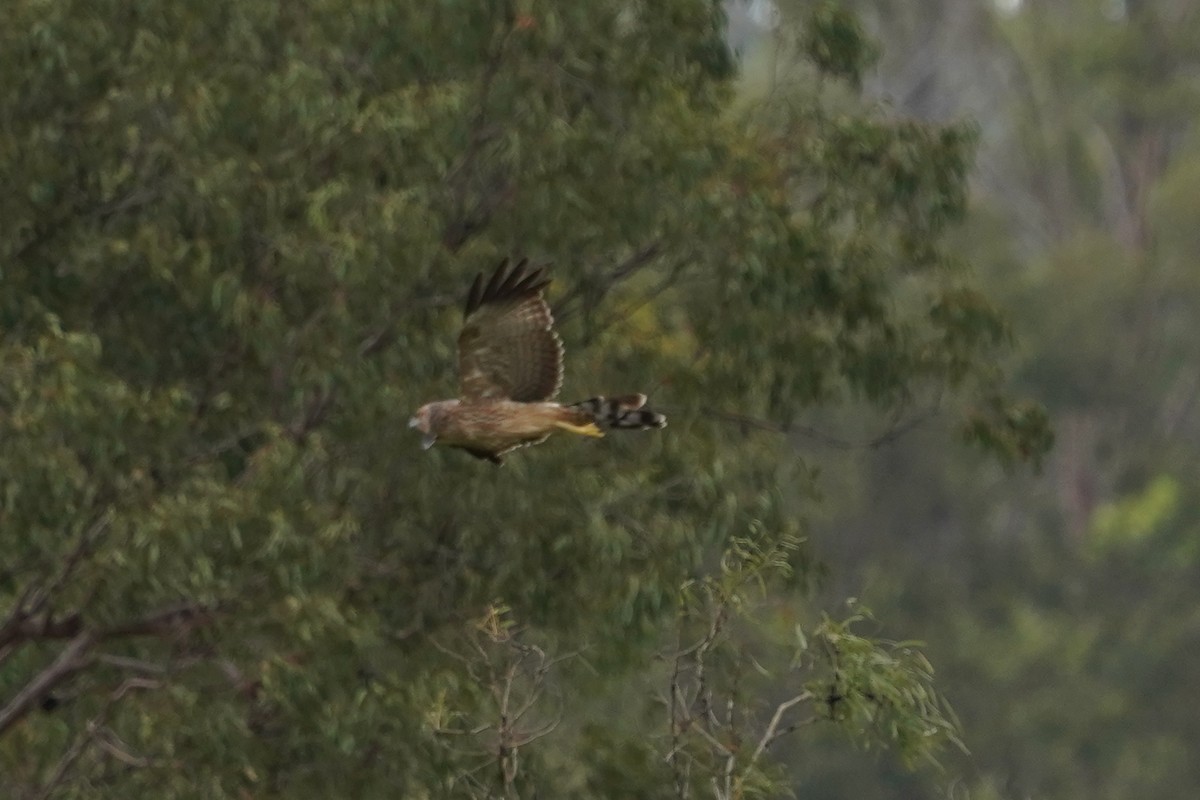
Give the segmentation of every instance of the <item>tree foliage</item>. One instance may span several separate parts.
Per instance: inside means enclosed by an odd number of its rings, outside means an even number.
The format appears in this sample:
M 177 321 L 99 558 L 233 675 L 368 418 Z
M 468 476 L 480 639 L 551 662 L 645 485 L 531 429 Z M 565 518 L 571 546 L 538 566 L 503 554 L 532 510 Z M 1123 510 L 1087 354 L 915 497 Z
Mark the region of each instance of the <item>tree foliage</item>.
M 972 210 L 956 240 L 976 265 L 989 296 L 1010 312 L 1019 340 L 1012 363 L 1019 387 L 1042 400 L 1055 421 L 1057 444 L 1040 477 L 980 469 L 974 458 L 951 450 L 943 434 L 922 429 L 869 459 L 827 457 L 828 517 L 812 535 L 829 543 L 830 570 L 845 574 L 840 589 L 888 612 L 889 630 L 920 636 L 961 721 L 971 755 L 955 762 L 961 778 L 950 785 L 950 795 L 988 798 L 1191 797 L 1200 778 L 1189 748 L 1199 735 L 1190 702 L 1199 687 L 1185 665 L 1196 642 L 1197 515 L 1188 487 L 1196 481 L 1196 241 L 1191 187 L 1198 172 L 1196 84 L 1200 14 L 1187 2 L 1089 3 L 1064 0 L 1013 4 L 859 3 L 865 28 L 883 37 L 882 67 L 864 82 L 904 114 L 931 121 L 969 113 L 978 123 L 980 152 L 973 178 Z M 911 797 L 926 792 L 885 762 L 870 764 L 825 745 L 801 771 L 805 785 L 830 796 Z
M 164 796 L 676 796 L 779 790 L 765 755 L 786 727 L 814 720 L 921 760 L 956 734 L 919 651 L 860 633 L 862 620 L 818 616 L 801 592 L 814 570 L 798 539 L 813 496 L 811 467 L 801 458 L 804 414 L 860 400 L 898 421 L 930 396 L 960 396 L 965 430 L 1011 454 L 1039 456 L 1047 438 L 1036 412 L 1012 424 L 995 361 L 1008 332 L 943 243 L 962 211 L 972 138 L 968 131 L 889 120 L 854 94 L 866 48 L 848 16 L 825 16 L 798 30 L 812 84 L 782 101 L 736 106 L 720 8 L 707 0 L 588 4 L 351 2 L 177 4 L 16 0 L 0 33 L 0 263 L 7 291 L 0 302 L 0 552 L 0 771 L 11 795 L 86 797 L 98 792 Z M 648 389 L 672 420 L 667 436 L 555 443 L 495 471 L 451 453 L 420 453 L 403 422 L 421 401 L 451 394 L 458 297 L 473 273 L 512 253 L 555 263 L 555 309 L 568 343 L 568 394 Z M 754 749 L 733 751 L 730 727 L 753 732 Z M 713 722 L 718 694 L 736 713 Z

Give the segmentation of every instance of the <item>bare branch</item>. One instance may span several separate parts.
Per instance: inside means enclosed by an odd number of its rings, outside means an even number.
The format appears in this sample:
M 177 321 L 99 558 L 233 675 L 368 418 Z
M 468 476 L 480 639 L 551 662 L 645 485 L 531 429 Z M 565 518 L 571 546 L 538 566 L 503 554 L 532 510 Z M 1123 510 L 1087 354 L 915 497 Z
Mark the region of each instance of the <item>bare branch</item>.
M 458 662 L 490 702 L 490 711 L 484 712 L 486 719 L 479 724 L 467 724 L 462 714 L 450 713 L 450 722 L 443 722 L 441 713 L 433 723 L 434 732 L 449 738 L 483 736 L 483 749 L 477 752 L 468 745 L 447 745 L 461 754 L 487 753 L 488 760 L 479 766 L 458 775 L 456 780 L 471 784 L 490 797 L 518 798 L 521 749 L 554 732 L 561 723 L 561 707 L 554 719 L 547 721 L 544 715 L 534 713 L 545 698 L 548 680 L 555 665 L 577 653 L 551 657 L 541 647 L 521 641 L 522 630 L 507 618 L 507 609 L 494 603 L 484 616 L 472 624 L 461 647 L 451 648 L 432 639 L 434 646 Z M 476 773 L 490 777 L 490 786 L 479 784 Z
M 77 738 L 60 759 L 50 780 L 33 796 L 34 800 L 47 800 L 54 792 L 58 788 L 65 783 L 71 769 L 92 743 L 95 733 L 95 719 L 86 725 L 86 734 Z
M 669 691 L 669 720 L 672 746 L 665 759 L 672 767 L 675 780 L 677 797 L 681 800 L 686 800 L 689 794 L 688 765 L 680 762 L 678 756 L 683 747 L 682 732 L 683 724 L 681 716 L 683 706 L 680 685 L 681 667 L 684 655 L 680 650 L 682 637 L 682 620 L 681 618 L 677 640 L 677 652 L 673 660 Z
M 133 755 L 126 744 L 110 729 L 106 727 L 99 732 L 97 739 L 97 743 L 99 747 L 122 763 L 132 767 L 143 768 L 150 765 L 151 761 L 147 758 Z
M 140 636 L 180 635 L 193 629 L 210 623 L 218 611 L 216 607 L 190 602 L 185 602 L 125 622 L 100 631 L 97 638 L 103 640 Z
M 360 342 L 358 350 L 360 357 L 370 357 L 380 352 L 393 340 L 396 330 L 396 322 L 402 313 L 420 309 L 439 308 L 458 305 L 462 299 L 456 294 L 437 293 L 411 298 L 406 302 L 392 307 L 383 323 Z
M 110 523 L 110 515 L 105 511 L 83 531 L 76 544 L 67 555 L 54 578 L 45 584 L 30 583 L 25 589 L 0 628 L 0 662 L 22 641 L 38 638 L 69 638 L 78 634 L 78 627 L 70 628 L 71 621 L 78 617 L 68 616 L 67 621 L 54 622 L 48 613 L 41 625 L 30 625 L 30 620 L 45 610 L 51 598 L 70 578 L 82 560 L 91 550 L 96 541 L 107 529 Z
M 96 630 L 84 627 L 81 620 L 77 631 L 53 662 L 35 676 L 0 710 L 0 736 L 21 719 L 55 688 L 78 672 L 100 661 L 91 652 L 98 643 L 115 639 L 142 636 L 182 636 L 195 627 L 210 622 L 216 609 L 193 603 L 186 603 L 169 608 L 104 629 Z M 128 667 L 146 664 L 129 659 L 123 662 Z M 145 679 L 131 677 L 124 686 L 136 686 L 133 682 Z M 58 630 L 52 625 L 49 634 L 58 634 Z M 108 657 L 109 664 L 120 657 Z
M 64 784 L 73 766 L 92 744 L 97 744 L 119 760 L 132 766 L 146 766 L 149 762 L 144 759 L 139 759 L 131 754 L 121 741 L 105 724 L 114 705 L 133 689 L 157 689 L 162 685 L 158 682 L 135 678 L 126 681 L 113 691 L 99 713 L 86 724 L 84 734 L 76 739 L 60 759 L 51 778 L 34 796 L 35 800 L 47 800 L 55 790 Z
M 98 663 L 132 672 L 140 673 L 144 675 L 163 675 L 168 671 L 161 665 L 137 659 L 102 653 L 95 658 Z
M 522 747 L 531 743 L 551 733 L 558 728 L 561 723 L 562 718 L 560 714 L 554 721 L 548 723 L 539 729 L 528 733 L 519 735 L 515 747 Z
M 812 695 L 806 691 L 779 704 L 772 717 L 747 765 L 748 769 L 753 766 L 773 741 L 780 737 L 777 731 L 784 715 L 789 709 L 802 702 L 812 699 Z
M 703 738 L 715 749 L 724 755 L 729 756 L 733 755 L 735 751 L 728 746 L 717 739 L 708 731 L 704 725 L 696 725 L 691 728 Z
M 501 129 L 487 121 L 489 102 L 497 77 L 504 62 L 509 41 L 516 32 L 515 21 L 510 12 L 507 27 L 498 43 L 489 55 L 485 65 L 474 115 L 470 121 L 467 147 L 458 162 L 448 171 L 445 182 L 450 191 L 453 215 L 442 231 L 442 244 L 450 252 L 456 252 L 473 236 L 486 226 L 495 212 L 512 193 L 512 181 L 499 173 L 493 176 L 488 190 L 472 204 L 467 201 L 471 184 L 476 175 L 484 145 L 498 136 Z
M 95 634 L 86 630 L 77 635 L 59 654 L 55 660 L 24 687 L 0 711 L 0 736 L 26 715 L 33 708 L 54 688 L 89 664 L 89 652 L 96 642 Z
M 554 317 L 561 322 L 576 314 L 579 306 L 586 297 L 593 306 L 600 301 L 620 283 L 637 273 L 653 262 L 662 250 L 662 238 L 656 238 L 638 248 L 606 274 L 590 281 L 576 283 L 569 292 L 556 302 L 553 307 Z
M 317 391 L 308 399 L 303 412 L 289 427 L 289 431 L 294 441 L 301 442 L 314 430 L 325 422 L 336 394 L 335 387 L 327 387 Z
M 828 719 L 828 717 L 818 715 L 814 715 L 779 729 L 771 738 L 768 742 L 768 747 L 775 741 L 784 737 L 802 728 Z

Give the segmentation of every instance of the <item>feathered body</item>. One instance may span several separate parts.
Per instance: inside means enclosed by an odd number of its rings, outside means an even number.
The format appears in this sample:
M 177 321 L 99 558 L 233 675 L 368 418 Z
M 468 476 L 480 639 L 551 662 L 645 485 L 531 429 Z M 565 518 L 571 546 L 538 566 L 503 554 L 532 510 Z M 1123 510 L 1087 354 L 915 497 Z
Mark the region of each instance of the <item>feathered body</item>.
M 664 416 L 644 408 L 646 396 L 638 394 L 607 399 L 599 397 L 568 405 L 553 402 L 561 384 L 563 350 L 542 292 L 549 282 L 539 269 L 526 273 L 524 260 L 509 272 L 504 261 L 485 284 L 482 275 L 477 276 L 467 296 L 464 326 L 458 340 L 460 384 L 460 398 L 429 403 L 419 408 L 409 424 L 424 433 L 424 447 L 440 444 L 460 448 L 477 457 L 500 465 L 504 454 L 517 447 L 539 443 L 557 430 L 598 437 L 606 430 L 660 428 L 666 425 Z

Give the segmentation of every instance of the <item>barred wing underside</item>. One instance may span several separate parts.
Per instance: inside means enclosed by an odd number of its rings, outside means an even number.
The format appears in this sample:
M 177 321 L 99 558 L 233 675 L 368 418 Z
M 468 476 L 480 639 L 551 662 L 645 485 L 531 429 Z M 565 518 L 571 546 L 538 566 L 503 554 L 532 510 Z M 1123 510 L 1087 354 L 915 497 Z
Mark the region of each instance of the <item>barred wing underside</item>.
M 520 402 L 538 402 L 552 399 L 557 393 L 562 380 L 562 345 L 553 327 L 553 319 L 549 308 L 542 297 L 542 291 L 549 282 L 539 269 L 526 273 L 526 261 L 522 260 L 509 272 L 507 261 L 501 263 L 485 285 L 482 274 L 476 277 L 466 301 L 464 326 L 458 340 L 461 400 L 508 399 Z

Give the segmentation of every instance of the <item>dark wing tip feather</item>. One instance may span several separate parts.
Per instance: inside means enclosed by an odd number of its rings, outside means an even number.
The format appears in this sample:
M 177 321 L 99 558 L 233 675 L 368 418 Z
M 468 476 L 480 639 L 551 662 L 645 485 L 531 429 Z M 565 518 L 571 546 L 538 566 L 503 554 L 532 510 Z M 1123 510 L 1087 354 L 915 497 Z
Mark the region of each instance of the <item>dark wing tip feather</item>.
M 492 298 L 502 289 L 508 278 L 506 272 L 508 265 L 508 260 L 502 260 L 493 273 L 484 290 L 481 297 L 481 304 L 487 302 Z
M 483 286 L 483 277 L 482 273 L 478 273 L 471 285 L 464 308 L 464 317 L 468 316 L 480 306 L 482 298 Z
M 522 294 L 535 294 L 539 293 L 547 286 L 551 283 L 551 279 L 544 276 L 544 270 L 540 268 L 533 271 L 520 282 L 516 288 L 516 291 Z
M 503 302 L 512 298 L 537 294 L 550 284 L 551 280 L 543 277 L 543 269 L 539 268 L 526 274 L 525 269 L 529 260 L 523 258 L 509 271 L 509 260 L 501 261 L 485 285 L 482 273 L 477 274 L 470 288 L 464 309 L 465 316 L 469 316 L 485 304 Z

